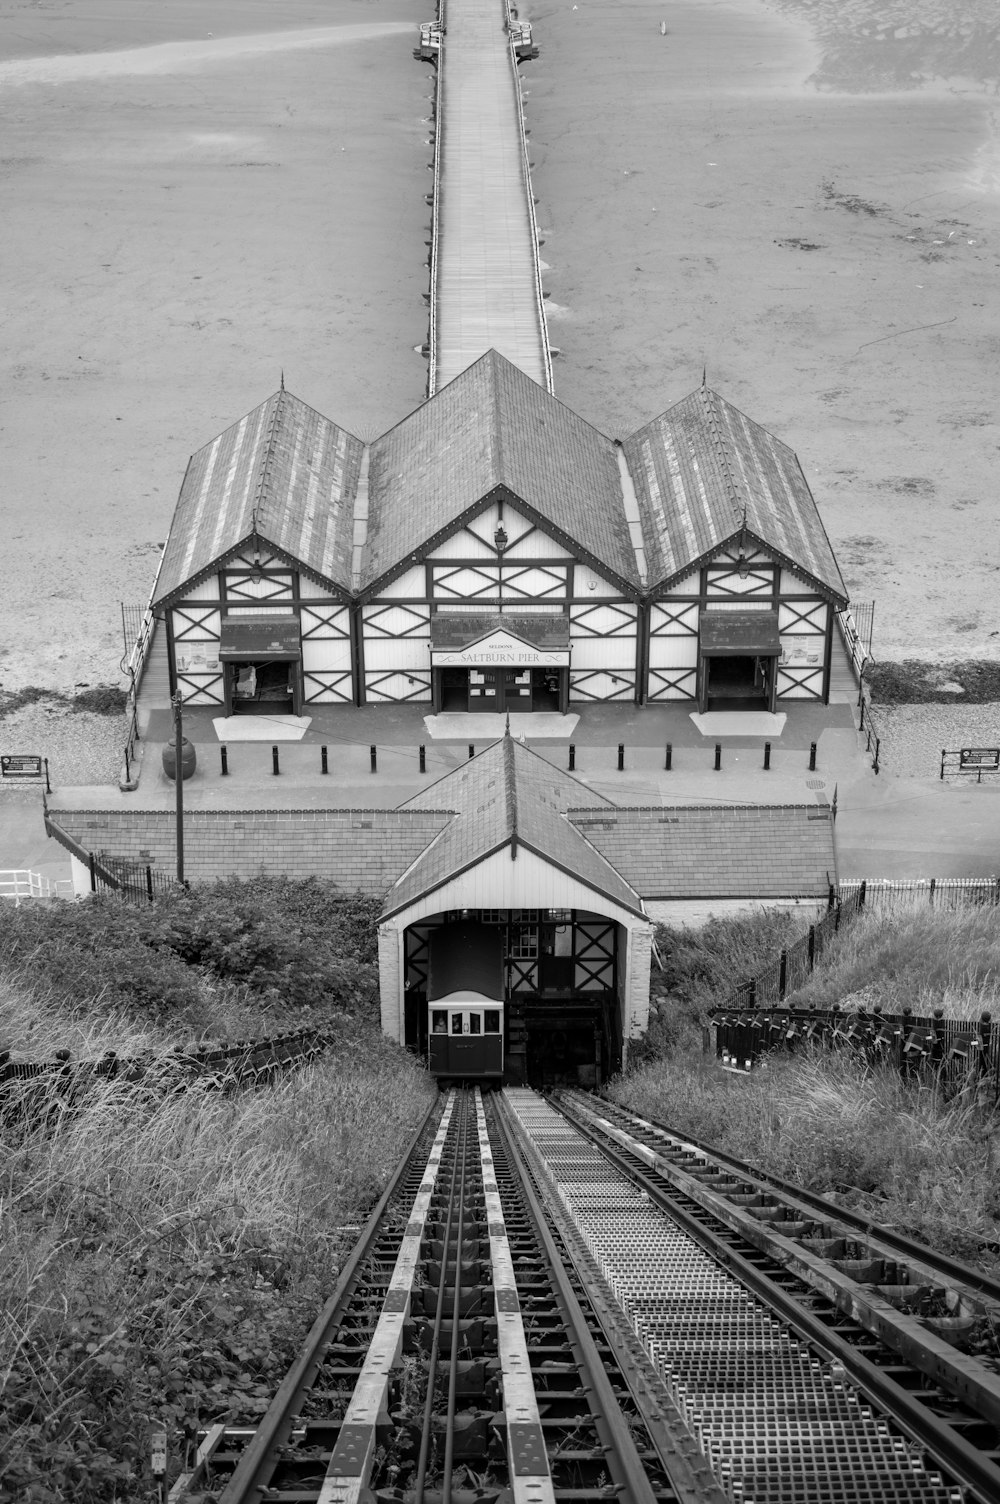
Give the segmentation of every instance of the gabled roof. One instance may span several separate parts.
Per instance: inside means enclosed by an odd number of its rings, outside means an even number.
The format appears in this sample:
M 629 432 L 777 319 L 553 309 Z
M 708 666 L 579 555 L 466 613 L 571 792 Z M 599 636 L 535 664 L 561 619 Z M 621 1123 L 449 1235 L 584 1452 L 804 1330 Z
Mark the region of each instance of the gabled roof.
M 532 750 L 507 736 L 399 807 L 401 811 L 450 807 L 456 812 L 452 821 L 415 861 L 388 893 L 383 917 L 396 913 L 501 849 L 524 847 L 634 914 L 642 912 L 640 896 L 565 817 L 566 807 L 578 803 L 584 792 L 591 801 L 595 796 L 575 779 L 557 769 Z M 615 807 L 606 799 L 603 803 L 611 813 Z
M 793 450 L 704 385 L 631 436 L 623 443 L 639 506 L 649 569 L 649 587 L 668 583 L 745 529 L 752 536 L 846 605 L 847 592 L 812 495 Z
M 670 807 L 595 809 L 570 809 L 569 819 L 645 899 L 825 897 L 836 878 L 834 826 L 830 807 L 822 803 L 790 806 Z
M 456 527 L 461 517 L 473 514 L 488 495 L 502 487 L 526 504 L 541 522 L 595 561 L 599 567 L 638 588 L 638 576 L 625 513 L 614 444 L 493 349 L 371 445 L 368 530 L 361 570 L 362 589 L 400 568 L 439 535 Z
M 350 589 L 354 499 L 364 446 L 358 439 L 282 389 L 198 451 L 190 460 L 174 514 L 157 581 L 155 606 L 159 604 L 253 535 L 280 550 L 322 581 Z

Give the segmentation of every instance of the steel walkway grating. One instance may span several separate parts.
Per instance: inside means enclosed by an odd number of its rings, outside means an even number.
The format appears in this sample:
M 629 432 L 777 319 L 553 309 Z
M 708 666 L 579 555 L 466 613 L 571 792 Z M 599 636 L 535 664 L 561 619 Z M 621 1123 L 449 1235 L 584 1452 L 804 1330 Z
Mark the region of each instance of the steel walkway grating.
M 531 1091 L 507 1090 L 507 1100 L 546 1163 L 553 1189 L 573 1216 L 589 1248 L 719 1480 L 739 1504 L 956 1504 L 960 1496 L 946 1485 L 830 1365 L 817 1356 L 631 1184 L 616 1173 L 595 1147 Z

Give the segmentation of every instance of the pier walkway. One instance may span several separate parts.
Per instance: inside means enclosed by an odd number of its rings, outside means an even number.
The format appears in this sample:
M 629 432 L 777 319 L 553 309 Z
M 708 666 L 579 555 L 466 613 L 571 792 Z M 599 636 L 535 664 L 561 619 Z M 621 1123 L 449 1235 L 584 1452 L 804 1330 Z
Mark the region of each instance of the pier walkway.
M 493 347 L 550 392 L 552 388 L 550 357 L 543 308 L 535 224 L 521 111 L 519 79 L 507 29 L 508 13 L 504 0 L 446 0 L 441 12 L 446 31 L 438 66 L 435 168 L 435 221 L 432 255 L 429 396 Z

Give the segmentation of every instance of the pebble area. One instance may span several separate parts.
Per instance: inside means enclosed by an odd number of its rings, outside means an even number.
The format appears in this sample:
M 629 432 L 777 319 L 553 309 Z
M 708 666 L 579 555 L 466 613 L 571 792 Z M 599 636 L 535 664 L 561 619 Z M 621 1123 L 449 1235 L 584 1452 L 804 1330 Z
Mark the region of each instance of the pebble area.
M 50 779 L 53 789 L 76 785 L 117 785 L 126 733 L 126 721 L 123 715 L 106 716 L 74 711 L 59 702 L 42 702 L 23 707 L 0 720 L 0 751 L 7 754 L 38 755 L 48 759 Z
M 939 777 L 942 748 L 953 752 L 964 747 L 1000 747 L 1000 704 L 991 703 L 956 706 L 937 704 L 891 706 L 876 705 L 871 721 L 880 739 L 880 770 L 884 775 L 908 778 Z M 946 771 L 946 782 L 968 782 L 969 774 L 951 774 Z

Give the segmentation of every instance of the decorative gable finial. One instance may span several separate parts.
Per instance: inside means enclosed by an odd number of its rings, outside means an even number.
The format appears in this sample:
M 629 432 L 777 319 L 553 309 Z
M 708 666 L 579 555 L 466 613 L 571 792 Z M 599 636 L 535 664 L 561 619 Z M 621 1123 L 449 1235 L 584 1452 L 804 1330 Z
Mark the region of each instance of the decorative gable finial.
M 283 368 L 281 368 L 280 379 L 280 387 L 281 393 L 285 391 L 284 373 Z
M 505 735 L 509 739 L 511 734 L 510 717 L 509 710 L 506 714 Z
M 707 384 L 707 365 L 703 365 L 702 381 L 701 384 L 702 388 L 705 388 Z

